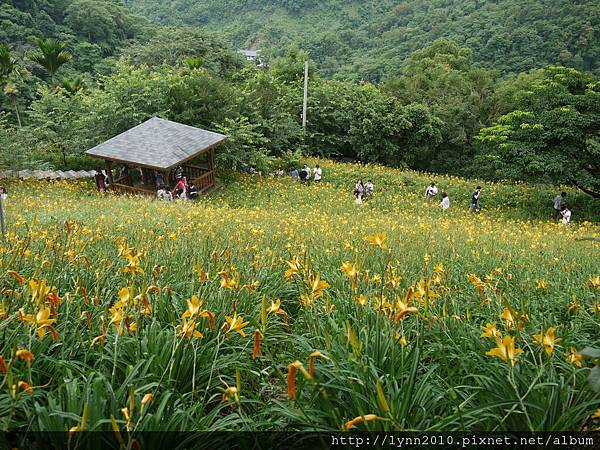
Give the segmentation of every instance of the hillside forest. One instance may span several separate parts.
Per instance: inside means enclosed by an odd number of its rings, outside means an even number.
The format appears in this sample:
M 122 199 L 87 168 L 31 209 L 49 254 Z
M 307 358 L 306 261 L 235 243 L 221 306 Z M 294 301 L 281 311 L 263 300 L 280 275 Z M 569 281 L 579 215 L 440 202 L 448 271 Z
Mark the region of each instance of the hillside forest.
M 263 170 L 290 166 L 301 154 L 384 164 L 389 166 L 494 180 L 505 179 L 572 185 L 593 196 L 600 196 L 600 88 L 598 67 L 600 7 L 594 2 L 439 1 L 419 2 L 382 1 L 369 6 L 358 2 L 270 1 L 231 2 L 179 0 L 165 3 L 148 0 L 16 0 L 0 2 L 0 167 L 5 168 L 91 168 L 96 163 L 83 157 L 82 152 L 154 115 L 227 134 L 230 140 L 218 153 L 220 167 L 236 169 L 245 164 Z M 302 128 L 303 64 L 309 60 L 309 98 L 306 131 Z M 238 49 L 260 47 L 265 64 L 261 66 L 244 61 Z

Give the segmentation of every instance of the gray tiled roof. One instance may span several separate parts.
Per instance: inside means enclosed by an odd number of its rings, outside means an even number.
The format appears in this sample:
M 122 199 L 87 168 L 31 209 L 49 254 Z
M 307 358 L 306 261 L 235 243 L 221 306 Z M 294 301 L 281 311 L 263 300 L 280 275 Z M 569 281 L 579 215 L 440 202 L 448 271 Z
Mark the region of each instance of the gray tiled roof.
M 167 169 L 175 166 L 183 161 L 188 160 L 201 153 L 205 150 L 225 140 L 227 136 L 163 119 L 153 117 L 145 122 L 128 130 L 85 152 L 87 155 L 99 158 L 140 165 L 158 169 Z

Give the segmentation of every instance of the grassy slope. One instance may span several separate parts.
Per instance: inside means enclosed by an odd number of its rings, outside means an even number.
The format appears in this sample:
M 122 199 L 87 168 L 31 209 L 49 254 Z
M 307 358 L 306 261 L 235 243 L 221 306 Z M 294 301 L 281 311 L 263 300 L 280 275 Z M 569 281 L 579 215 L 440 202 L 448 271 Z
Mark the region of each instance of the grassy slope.
M 357 415 L 373 413 L 390 419 L 369 424 L 376 429 L 580 429 L 599 405 L 600 397 L 584 385 L 589 371 L 566 362 L 565 351 L 598 344 L 598 312 L 592 312 L 600 297 L 589 282 L 600 266 L 598 243 L 573 239 L 582 236 L 600 237 L 600 226 L 589 223 L 563 227 L 548 221 L 530 220 L 533 202 L 551 197 L 552 191 L 526 186 L 486 186 L 483 214 L 474 217 L 464 211 L 472 182 L 440 177 L 439 186 L 449 185 L 454 209 L 445 214 L 421 200 L 427 177 L 378 167 L 361 168 L 324 162 L 324 184 L 302 187 L 286 179 L 235 177 L 224 190 L 195 204 L 162 204 L 149 200 L 97 195 L 89 184 L 18 182 L 8 184 L 11 195 L 7 210 L 11 228 L 23 238 L 29 226 L 31 242 L 13 237 L 2 249 L 5 318 L 0 321 L 0 353 L 7 361 L 16 348 L 29 348 L 37 356 L 29 371 L 20 360 L 10 365 L 11 380 L 26 379 L 33 385 L 50 385 L 11 401 L 6 387 L 0 387 L 0 413 L 7 428 L 62 429 L 74 426 L 86 400 L 91 403 L 89 428 L 107 427 L 99 422 L 113 414 L 125 428 L 122 409 L 128 402 L 130 384 L 136 389 L 138 429 L 249 429 L 298 428 L 337 429 Z M 58 341 L 34 336 L 15 314 L 18 306 L 33 314 L 39 307 L 9 295 L 5 289 L 22 290 L 6 270 L 14 270 L 27 278 L 47 279 L 63 297 L 57 316 Z M 141 316 L 141 304 L 126 307 L 139 330 L 117 336 L 115 325 L 109 325 L 103 345 L 91 344 L 112 317 L 108 307 L 116 302 L 118 289 L 132 285 L 131 277 L 120 270 L 128 263 L 117 251 L 120 242 L 146 252 L 140 262 L 146 273 L 135 276 L 135 289 L 155 283 L 161 292 L 148 294 L 153 314 Z M 439 300 L 411 299 L 420 312 L 398 322 L 387 317 L 388 305 L 421 280 L 435 279 L 434 264 L 443 264 L 441 280 L 431 285 Z M 300 280 L 286 284 L 283 275 L 293 254 L 331 285 L 312 306 L 303 306 L 298 298 L 307 288 Z M 175 329 L 191 295 L 198 294 L 215 316 L 217 328 L 211 329 L 206 319 L 198 319 L 202 339 L 175 338 Z M 526 350 L 514 371 L 500 359 L 484 355 L 494 346 L 493 340 L 480 337 L 482 324 L 496 321 L 499 331 L 516 337 L 517 346 Z M 317 349 L 331 360 L 317 360 L 314 380 L 305 382 L 298 373 L 298 401 L 285 399 L 287 365 L 298 358 L 308 368 L 308 355 Z M 252 360 L 252 332 L 261 326 L 261 297 L 269 302 L 279 297 L 289 317 L 288 325 L 276 314 L 269 314 L 262 345 L 264 355 Z M 349 192 L 357 175 L 374 178 L 379 193 L 373 201 L 357 208 Z M 536 343 L 532 335 L 553 325 L 562 340 L 549 358 Z M 245 337 L 217 331 L 234 307 L 249 323 Z M 366 296 L 366 305 L 354 302 L 351 280 L 339 269 L 343 261 L 353 262 L 361 273 L 356 292 Z M 241 405 L 223 402 L 219 388 L 235 385 L 236 368 L 242 373 Z M 508 304 L 527 315 L 520 330 L 509 328 L 499 314 Z M 385 231 L 390 254 L 365 242 L 365 236 Z M 466 278 L 473 272 L 490 285 L 481 294 Z M 138 408 L 143 393 L 157 394 L 143 416 Z M 240 282 L 234 290 L 221 288 L 222 272 Z M 374 391 L 378 381 L 391 408 L 388 414 Z M 199 281 L 199 268 L 209 273 L 209 281 Z M 65 219 L 75 226 L 72 234 L 65 234 Z M 382 286 L 376 274 L 390 282 Z M 486 281 L 485 275 L 503 268 Z

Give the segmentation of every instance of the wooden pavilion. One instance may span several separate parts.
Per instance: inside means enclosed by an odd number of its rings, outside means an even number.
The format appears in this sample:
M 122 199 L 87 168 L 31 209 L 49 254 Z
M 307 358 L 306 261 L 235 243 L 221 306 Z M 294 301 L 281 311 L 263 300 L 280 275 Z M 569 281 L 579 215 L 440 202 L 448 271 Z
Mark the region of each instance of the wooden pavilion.
M 105 160 L 108 180 L 111 188 L 127 193 L 155 193 L 157 188 L 157 180 L 163 179 L 165 185 L 172 187 L 175 181 L 174 169 L 181 165 L 189 182 L 193 182 L 200 193 L 208 190 L 215 186 L 214 167 L 214 148 L 226 139 L 224 135 L 159 118 L 154 117 L 128 130 L 85 152 L 87 155 Z M 113 173 L 116 165 L 120 165 L 122 169 L 118 175 Z M 131 172 L 130 168 L 140 168 L 139 175 Z

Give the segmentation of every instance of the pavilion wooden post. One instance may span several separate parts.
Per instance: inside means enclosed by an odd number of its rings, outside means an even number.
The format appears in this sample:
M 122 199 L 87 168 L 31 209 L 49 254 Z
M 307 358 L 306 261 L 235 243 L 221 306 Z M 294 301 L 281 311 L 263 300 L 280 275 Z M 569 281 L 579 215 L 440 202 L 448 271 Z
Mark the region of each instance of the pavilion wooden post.
M 210 182 L 212 186 L 211 186 L 212 188 L 215 184 L 214 167 L 215 169 L 215 152 L 214 147 L 209 150 L 208 165 L 209 170 L 211 174 L 210 177 Z

